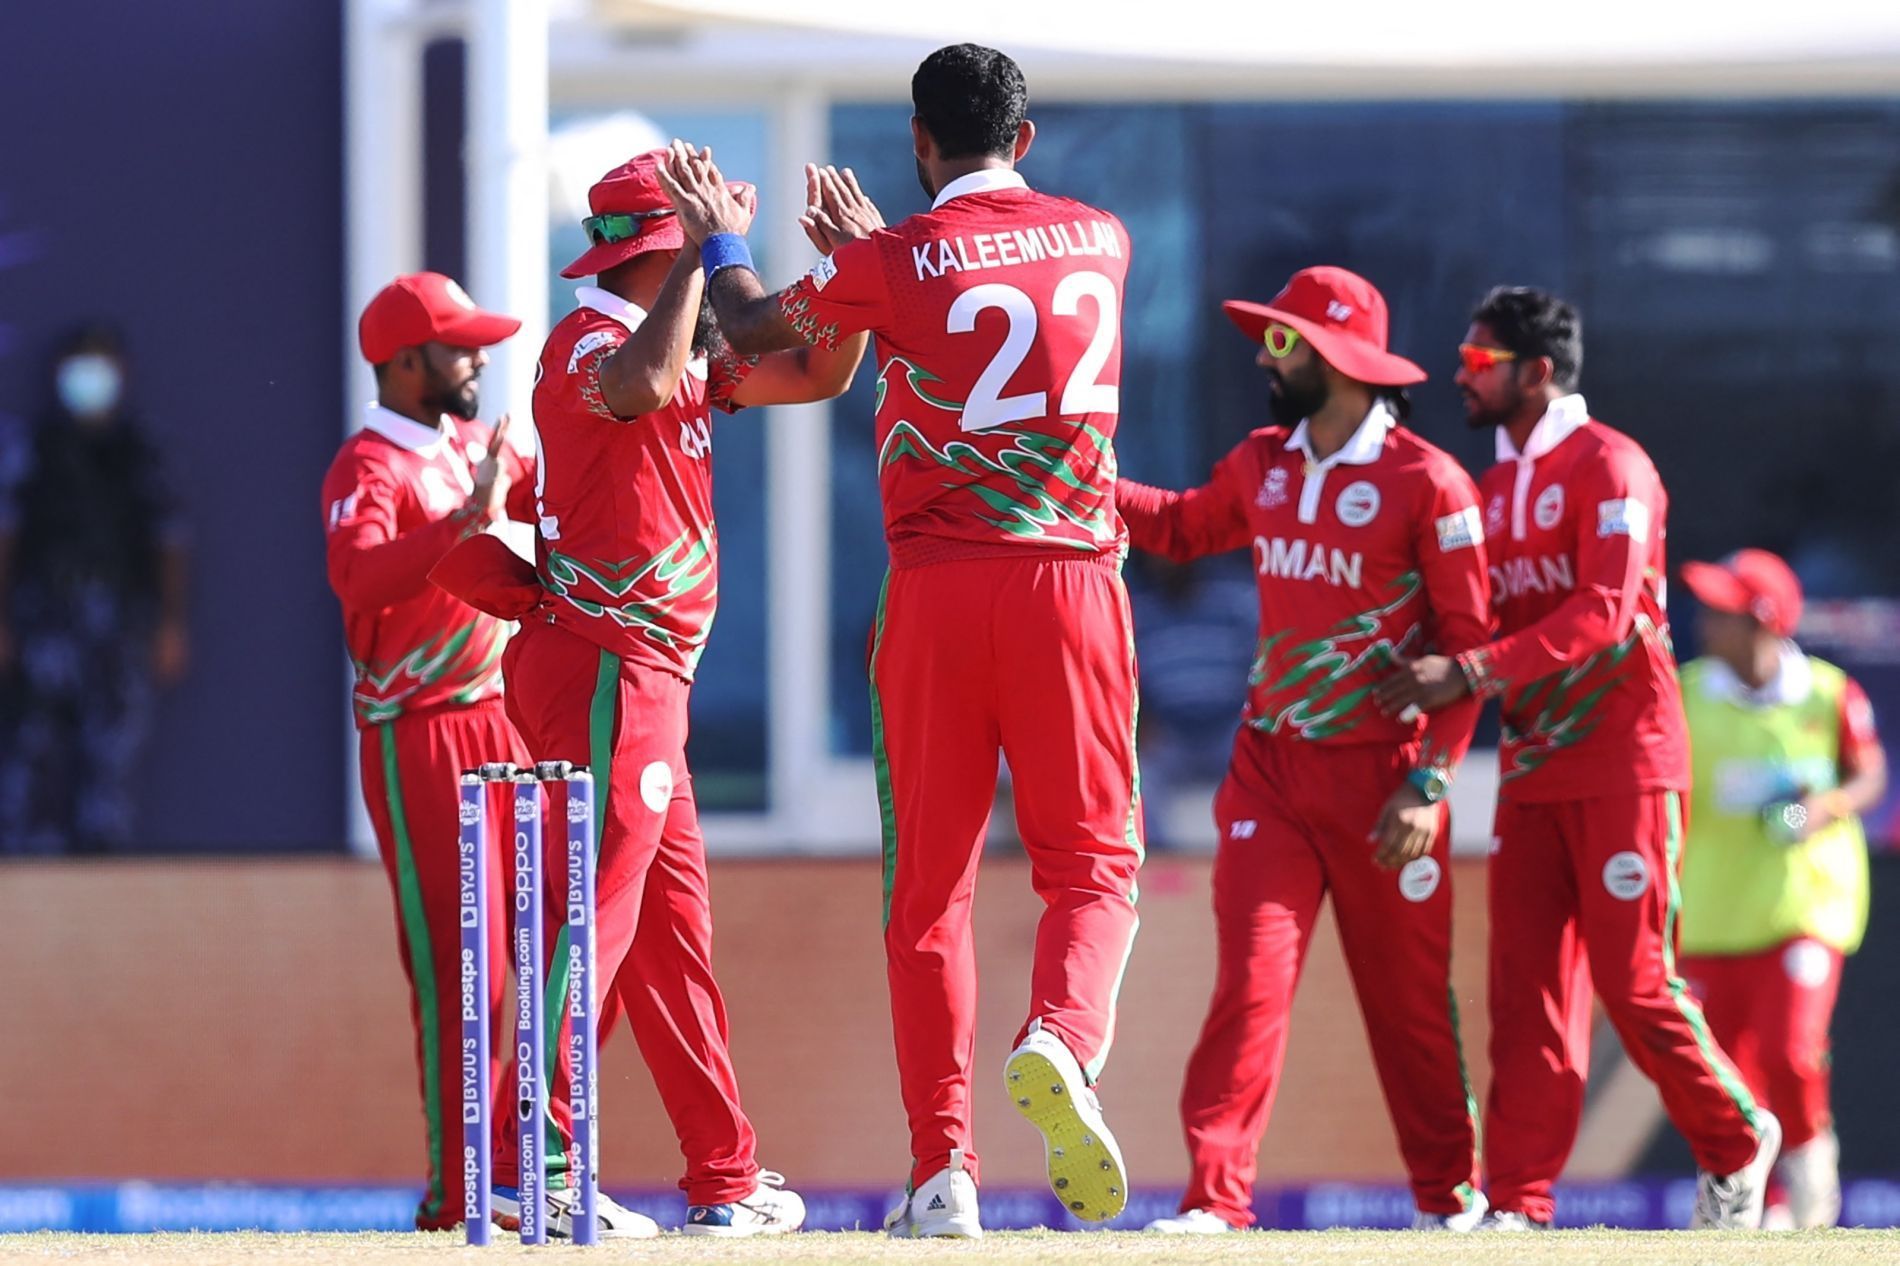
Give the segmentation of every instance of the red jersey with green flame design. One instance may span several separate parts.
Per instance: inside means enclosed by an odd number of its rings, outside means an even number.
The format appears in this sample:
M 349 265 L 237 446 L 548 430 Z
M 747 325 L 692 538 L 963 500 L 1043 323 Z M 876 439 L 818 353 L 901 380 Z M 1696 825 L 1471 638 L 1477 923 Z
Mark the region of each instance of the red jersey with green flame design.
M 538 445 L 538 572 L 553 597 L 552 620 L 622 658 L 691 680 L 714 619 L 717 596 L 717 541 L 712 502 L 711 410 L 734 411 L 730 395 L 749 371 L 750 362 L 728 355 L 690 364 L 669 404 L 638 418 L 621 418 L 605 403 L 600 382 L 601 367 L 646 316 L 639 308 L 596 289 L 581 290 L 582 306 L 558 323 L 543 348 L 533 398 Z
M 501 695 L 499 660 L 512 626 L 469 607 L 429 582 L 428 572 L 448 548 L 481 525 L 456 514 L 473 490 L 473 466 L 484 458 L 491 427 L 461 420 L 430 443 L 413 442 L 432 432 L 419 424 L 397 418 L 395 436 L 364 428 L 345 442 L 326 475 L 321 492 L 328 577 L 343 606 L 346 644 L 355 672 L 353 711 L 358 729 L 444 707 L 472 704 Z M 507 501 L 511 518 L 530 518 L 531 470 L 510 448 L 505 459 L 513 483 Z
M 1380 713 L 1370 694 L 1397 659 L 1435 650 L 1452 654 L 1484 643 L 1489 631 L 1487 558 L 1476 491 L 1468 475 L 1446 454 L 1399 425 L 1378 405 L 1339 453 L 1314 464 L 1305 446 L 1305 427 L 1256 430 L 1216 465 L 1209 483 L 1181 494 L 1122 480 L 1116 498 L 1133 546 L 1183 562 L 1205 554 L 1249 548 L 1259 589 L 1261 642 L 1248 682 L 1246 723 L 1266 733 L 1320 743 L 1424 743 L 1420 763 L 1451 771 L 1469 746 L 1479 706 L 1475 700 L 1403 723 Z
M 1121 301 L 1130 248 L 1127 233 L 1116 217 L 1088 205 L 1031 191 L 1010 171 L 968 175 L 946 187 L 931 210 L 839 248 L 779 298 L 784 314 L 809 342 L 826 348 L 861 330 L 874 332 L 879 366 L 875 407 L 880 488 L 893 567 L 992 555 L 1019 556 L 1025 549 L 1070 556 L 1119 553 L 1125 534 L 1114 507 L 1116 464 L 1113 443 L 1119 407 Z
M 1572 396 L 1578 426 L 1537 458 L 1501 461 L 1480 480 L 1489 531 L 1498 640 L 1467 657 L 1502 707 L 1501 795 L 1527 803 L 1567 800 L 1644 790 L 1686 790 L 1690 783 L 1688 735 L 1665 608 L 1667 494 L 1645 451 L 1632 439 L 1586 416 L 1581 398 Z

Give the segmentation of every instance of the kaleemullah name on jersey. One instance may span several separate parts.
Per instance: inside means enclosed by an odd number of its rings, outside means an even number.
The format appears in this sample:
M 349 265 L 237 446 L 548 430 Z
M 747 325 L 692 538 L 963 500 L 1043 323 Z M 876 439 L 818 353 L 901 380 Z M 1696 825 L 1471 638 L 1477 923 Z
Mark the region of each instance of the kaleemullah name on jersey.
M 1034 263 L 1053 258 L 1108 255 L 1120 259 L 1124 252 L 1112 226 L 1106 221 L 1077 221 L 1020 229 L 934 239 L 911 247 L 917 279 L 939 278 L 951 271 L 971 271 Z
M 1293 580 L 1318 580 L 1334 586 L 1357 588 L 1361 586 L 1363 570 L 1363 554 L 1325 546 L 1319 543 L 1296 539 L 1256 536 L 1253 541 L 1258 574 Z

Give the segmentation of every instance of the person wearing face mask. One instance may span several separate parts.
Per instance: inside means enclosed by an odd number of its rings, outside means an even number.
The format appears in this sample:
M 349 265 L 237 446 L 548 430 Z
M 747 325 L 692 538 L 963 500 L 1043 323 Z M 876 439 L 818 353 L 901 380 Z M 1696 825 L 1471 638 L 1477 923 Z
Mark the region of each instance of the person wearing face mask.
M 55 404 L 32 430 L 0 427 L 0 854 L 97 853 L 126 848 L 134 836 L 133 776 L 150 724 L 155 689 L 178 681 L 188 661 L 184 530 L 162 479 L 158 452 L 126 406 L 126 359 L 116 330 L 93 325 L 66 339 L 52 362 Z
M 1115 496 L 1133 547 L 1182 563 L 1209 554 L 1248 549 L 1256 573 L 1260 635 L 1239 733 L 1213 810 L 1220 837 L 1212 884 L 1220 966 L 1208 1015 L 1188 1066 L 1180 1104 L 1192 1172 L 1179 1214 L 1150 1223 L 1150 1232 L 1217 1233 L 1250 1226 L 1257 1155 L 1278 1088 L 1296 985 L 1321 905 L 1329 895 L 1417 1207 L 1416 1229 L 1469 1231 L 1483 1215 L 1471 1094 L 1462 1061 L 1450 971 L 1452 918 L 1447 791 L 1476 725 L 1477 702 L 1430 716 L 1385 717 L 1373 705 L 1369 689 L 1395 659 L 1433 647 L 1453 653 L 1482 643 L 1489 632 L 1487 558 L 1475 486 L 1453 458 L 1405 428 L 1405 388 L 1427 378 L 1419 366 L 1387 350 L 1387 303 L 1367 280 L 1339 267 L 1300 270 L 1269 305 L 1230 299 L 1223 310 L 1255 347 L 1276 425 L 1256 430 L 1216 465 L 1209 483 L 1181 494 L 1121 479 Z

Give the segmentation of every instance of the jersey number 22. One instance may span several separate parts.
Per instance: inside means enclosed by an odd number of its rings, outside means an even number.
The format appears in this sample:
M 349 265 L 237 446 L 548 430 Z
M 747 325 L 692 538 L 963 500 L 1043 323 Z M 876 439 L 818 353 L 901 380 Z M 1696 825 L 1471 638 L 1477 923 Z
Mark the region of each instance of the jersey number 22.
M 1048 415 L 1048 392 L 1001 394 L 1029 354 L 1038 333 L 1038 310 L 1026 292 L 1005 283 L 986 283 L 960 293 L 948 311 L 947 333 L 973 333 L 979 312 L 991 308 L 1002 309 L 1009 323 L 1002 345 L 979 376 L 961 413 L 961 430 L 981 431 L 1016 422 Z M 1115 344 L 1119 308 L 1113 281 L 1101 272 L 1079 271 L 1065 275 L 1055 289 L 1051 310 L 1054 316 L 1080 318 L 1082 299 L 1092 300 L 1097 323 L 1092 338 L 1071 371 L 1060 398 L 1058 416 L 1119 413 L 1119 387 L 1096 382 Z

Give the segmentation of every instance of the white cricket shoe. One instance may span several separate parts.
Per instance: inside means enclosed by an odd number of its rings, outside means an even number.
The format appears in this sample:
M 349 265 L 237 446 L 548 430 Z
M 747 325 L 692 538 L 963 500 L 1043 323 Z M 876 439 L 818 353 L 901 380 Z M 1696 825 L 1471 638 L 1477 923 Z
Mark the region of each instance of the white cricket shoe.
M 1698 1175 L 1698 1189 L 1691 1225 L 1691 1229 L 1758 1229 L 1762 1222 L 1767 1182 L 1779 1150 L 1782 1133 L 1778 1120 L 1765 1109 L 1757 1109 L 1759 1143 L 1756 1154 L 1742 1170 L 1721 1176 L 1701 1170 Z
M 1228 1233 L 1238 1229 L 1208 1209 L 1189 1209 L 1174 1216 L 1155 1219 L 1145 1226 L 1144 1231 L 1164 1234 L 1185 1235 L 1202 1235 Z
M 953 1149 L 949 1166 L 923 1183 L 885 1218 L 884 1229 L 892 1238 L 942 1238 L 981 1239 L 982 1235 L 976 1184 L 966 1170 L 962 1151 Z
M 1807 1142 L 1782 1154 L 1778 1166 L 1787 1189 L 1788 1210 L 1794 1229 L 1828 1228 L 1839 1224 L 1842 1196 L 1839 1172 L 1839 1144 L 1835 1132 L 1830 1129 L 1816 1135 Z
M 1073 1214 L 1084 1221 L 1103 1222 L 1120 1215 L 1127 1203 L 1127 1183 L 1121 1151 L 1103 1119 L 1096 1095 L 1087 1084 L 1080 1065 L 1064 1043 L 1036 1022 L 1005 1064 L 1005 1089 L 1021 1114 L 1044 1134 L 1048 1180 L 1055 1194 Z
M 1553 1229 L 1551 1223 L 1533 1219 L 1519 1211 L 1506 1210 L 1493 1212 L 1484 1217 L 1473 1229 L 1478 1232 L 1515 1233 L 1546 1231 Z
M 1412 1230 L 1429 1231 L 1443 1230 L 1458 1233 L 1464 1233 L 1476 1230 L 1484 1219 L 1489 1209 L 1488 1202 L 1482 1192 L 1473 1192 L 1472 1203 L 1462 1212 L 1450 1215 L 1417 1211 L 1412 1226 Z
M 785 1189 L 785 1176 L 772 1171 L 760 1170 L 753 1192 L 741 1200 L 719 1204 L 690 1206 L 681 1231 L 686 1235 L 736 1237 L 789 1233 L 801 1229 L 806 1217 L 806 1207 L 799 1194 Z
M 602 1239 L 644 1239 L 658 1237 L 661 1229 L 653 1219 L 620 1205 L 602 1190 L 597 1195 L 598 1236 Z M 578 1213 L 578 1192 L 549 1189 L 546 1194 L 547 1210 L 546 1225 L 549 1238 L 572 1239 L 574 1220 Z M 507 1231 L 520 1231 L 520 1210 L 518 1189 L 511 1187 L 495 1187 L 491 1197 L 491 1217 L 496 1226 Z

